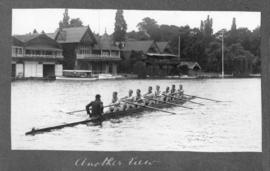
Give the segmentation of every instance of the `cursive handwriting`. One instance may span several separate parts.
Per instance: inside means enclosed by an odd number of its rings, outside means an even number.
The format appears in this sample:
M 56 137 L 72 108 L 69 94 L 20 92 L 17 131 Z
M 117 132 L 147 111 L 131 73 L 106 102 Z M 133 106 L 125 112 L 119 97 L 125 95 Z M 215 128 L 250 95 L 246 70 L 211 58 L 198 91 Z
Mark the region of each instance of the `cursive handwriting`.
M 75 160 L 74 165 L 77 167 L 113 167 L 130 166 L 134 166 L 132 167 L 139 166 L 151 166 L 156 164 L 160 162 L 159 161 L 146 159 L 141 159 L 137 157 L 131 157 L 126 160 L 119 160 L 113 157 L 105 157 L 104 159 L 97 161 L 91 160 L 85 157 L 86 158 L 80 158 Z

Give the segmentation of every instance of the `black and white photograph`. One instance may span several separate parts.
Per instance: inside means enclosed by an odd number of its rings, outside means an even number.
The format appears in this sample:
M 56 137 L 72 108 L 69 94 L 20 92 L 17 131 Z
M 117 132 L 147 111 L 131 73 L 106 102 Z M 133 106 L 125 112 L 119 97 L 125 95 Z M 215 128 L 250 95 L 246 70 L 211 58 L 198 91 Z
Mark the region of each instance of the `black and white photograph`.
M 110 151 L 180 151 L 203 152 L 262 152 L 262 121 L 260 36 L 261 12 L 227 11 L 189 11 L 112 9 L 39 8 L 13 8 L 12 12 L 11 77 L 11 150 Z

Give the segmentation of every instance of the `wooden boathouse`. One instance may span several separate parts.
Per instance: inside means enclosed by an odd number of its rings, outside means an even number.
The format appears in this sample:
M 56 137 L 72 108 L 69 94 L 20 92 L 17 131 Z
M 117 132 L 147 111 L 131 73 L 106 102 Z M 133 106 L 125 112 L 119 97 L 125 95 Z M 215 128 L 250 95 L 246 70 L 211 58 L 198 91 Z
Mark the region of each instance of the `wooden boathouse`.
M 93 34 L 89 26 L 83 26 L 79 27 L 75 27 L 61 28 L 56 31 L 56 33 L 48 34 L 50 36 L 58 42 L 62 46 L 63 50 L 64 62 L 64 66 L 63 66 L 65 70 L 90 70 L 96 74 L 104 73 L 117 74 L 117 63 L 121 60 L 120 55 L 120 50 L 118 47 L 114 46 L 112 41 L 110 37 L 106 34 L 100 37 Z
M 123 49 L 123 52 L 124 60 L 131 60 L 129 59 L 136 58 L 135 60 L 140 61 L 145 64 L 146 69 L 146 73 L 147 75 L 156 76 L 168 75 L 177 73 L 178 69 L 177 68 L 180 63 L 178 56 L 173 54 L 168 42 L 156 42 L 152 40 L 144 40 L 140 41 L 132 40 L 127 40 Z
M 16 35 L 12 36 L 12 77 L 15 78 L 53 78 L 57 76 L 61 76 L 63 67 L 62 64 L 63 60 L 62 49 L 60 45 L 53 39 L 44 34 L 32 33 L 22 35 Z

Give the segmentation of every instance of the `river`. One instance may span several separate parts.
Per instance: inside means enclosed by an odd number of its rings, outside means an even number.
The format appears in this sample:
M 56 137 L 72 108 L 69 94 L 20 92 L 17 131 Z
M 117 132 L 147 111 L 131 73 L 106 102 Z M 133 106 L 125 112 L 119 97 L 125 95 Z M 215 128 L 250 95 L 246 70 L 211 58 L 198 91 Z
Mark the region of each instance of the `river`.
M 236 151 L 253 151 L 260 152 L 262 148 L 261 145 L 261 79 L 257 78 L 250 79 L 212 79 L 190 80 L 125 80 L 83 81 L 79 82 L 71 81 L 16 81 L 11 83 L 11 144 L 13 150 L 72 150 L 95 151 L 191 151 L 225 152 Z M 127 95 L 128 90 L 140 88 L 145 93 L 149 85 L 156 86 L 158 83 L 163 91 L 167 85 L 175 84 L 178 85 L 182 83 L 186 94 L 189 94 L 226 101 L 220 103 L 199 99 L 193 100 L 205 104 L 202 106 L 188 102 L 184 105 L 194 109 L 186 109 L 179 107 L 169 108 L 165 110 L 179 113 L 175 115 L 154 111 L 150 112 L 145 112 L 141 114 L 104 122 L 102 127 L 94 126 L 81 125 L 32 136 L 26 136 L 25 133 L 35 127 L 36 128 L 83 120 L 87 118 L 86 113 L 66 114 L 66 112 L 84 108 L 89 101 L 94 99 L 94 95 L 98 93 L 100 94 L 105 105 L 109 103 L 113 91 L 119 91 L 119 97 Z

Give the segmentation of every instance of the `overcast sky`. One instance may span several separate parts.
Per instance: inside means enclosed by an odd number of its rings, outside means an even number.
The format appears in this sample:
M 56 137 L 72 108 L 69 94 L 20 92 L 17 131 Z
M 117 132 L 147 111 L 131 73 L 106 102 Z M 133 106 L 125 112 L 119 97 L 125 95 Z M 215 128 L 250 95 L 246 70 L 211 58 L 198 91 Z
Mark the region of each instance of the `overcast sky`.
M 124 10 L 124 17 L 126 21 L 128 27 L 128 31 L 137 30 L 136 25 L 141 22 L 143 18 L 148 17 L 155 19 L 160 25 L 163 24 L 181 26 L 188 25 L 192 28 L 196 27 L 199 28 L 200 26 L 200 21 L 206 19 L 209 14 L 213 19 L 213 26 L 214 32 L 224 28 L 226 29 L 230 29 L 233 16 L 236 20 L 237 27 L 246 27 L 252 30 L 258 26 L 260 26 L 260 12 L 224 12 L 190 11 L 170 11 L 136 10 Z M 43 30 L 46 32 L 53 32 L 57 29 L 59 21 L 63 18 L 64 9 L 12 9 L 12 34 L 25 34 L 31 32 L 35 29 L 39 32 Z M 69 9 L 69 14 L 70 18 L 80 18 L 84 25 L 89 25 L 93 32 L 103 34 L 106 27 L 107 33 L 111 34 L 114 29 L 115 16 L 116 10 L 104 10 L 96 9 L 98 10 L 86 9 Z

